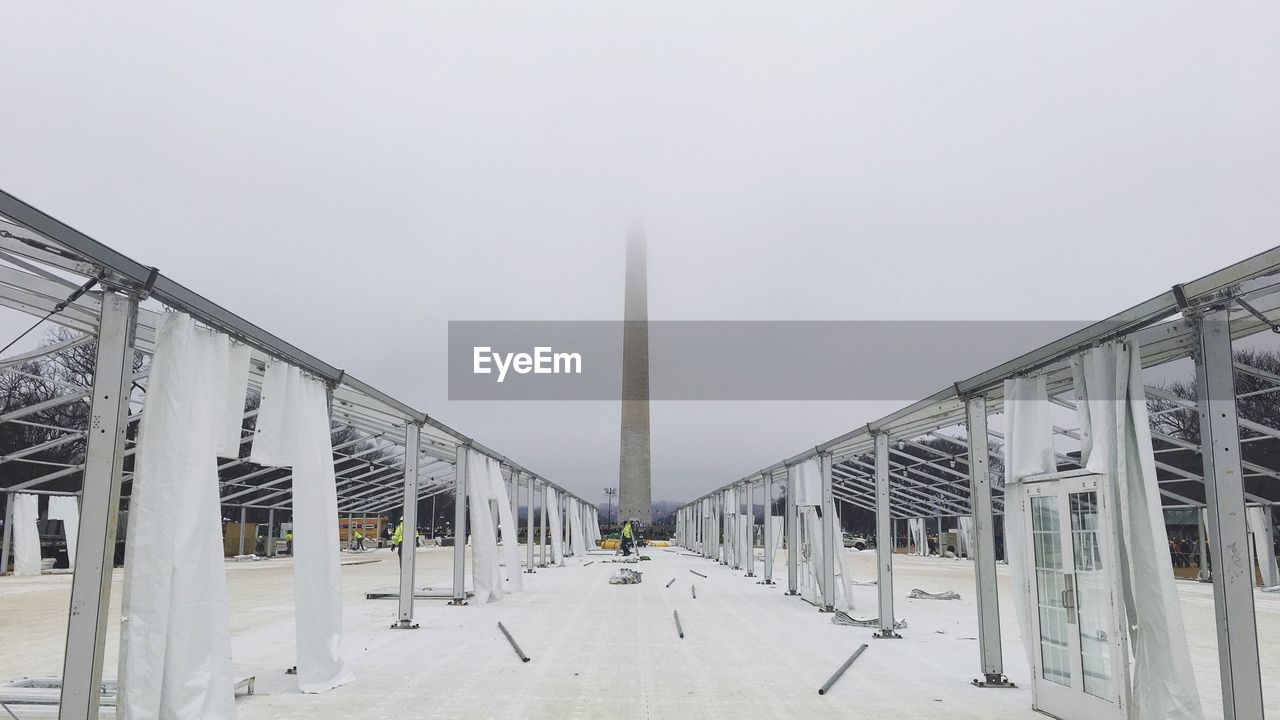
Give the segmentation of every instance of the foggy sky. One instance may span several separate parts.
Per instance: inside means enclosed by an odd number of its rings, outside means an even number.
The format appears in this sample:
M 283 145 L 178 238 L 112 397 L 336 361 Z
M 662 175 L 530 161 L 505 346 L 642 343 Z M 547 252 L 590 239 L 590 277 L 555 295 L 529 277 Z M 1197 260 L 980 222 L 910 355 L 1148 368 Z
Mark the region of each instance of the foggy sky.
M 625 233 L 636 217 L 649 235 L 650 318 L 675 320 L 898 319 L 1097 319 L 1278 243 L 1280 196 L 1280 8 L 1273 4 L 1133 3 L 511 3 L 132 3 L 107 6 L 7 2 L 0 6 L 0 187 L 33 204 L 592 500 L 617 480 L 618 404 L 448 402 L 444 346 L 449 319 L 620 319 Z M 899 403 L 657 403 L 652 407 L 654 499 L 686 499 L 878 417 L 914 398 Z M 938 388 L 983 368 L 957 368 Z

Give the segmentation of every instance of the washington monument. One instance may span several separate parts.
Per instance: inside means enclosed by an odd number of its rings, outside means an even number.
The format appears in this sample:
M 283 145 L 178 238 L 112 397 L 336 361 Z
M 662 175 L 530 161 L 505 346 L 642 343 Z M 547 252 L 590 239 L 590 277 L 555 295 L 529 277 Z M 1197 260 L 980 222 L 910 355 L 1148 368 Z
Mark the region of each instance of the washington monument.
M 647 276 L 646 243 L 643 230 L 637 222 L 630 231 L 627 244 L 624 312 L 619 494 L 619 517 L 621 521 L 636 520 L 643 525 L 650 525 L 652 518 L 650 446 L 648 330 L 647 323 Z

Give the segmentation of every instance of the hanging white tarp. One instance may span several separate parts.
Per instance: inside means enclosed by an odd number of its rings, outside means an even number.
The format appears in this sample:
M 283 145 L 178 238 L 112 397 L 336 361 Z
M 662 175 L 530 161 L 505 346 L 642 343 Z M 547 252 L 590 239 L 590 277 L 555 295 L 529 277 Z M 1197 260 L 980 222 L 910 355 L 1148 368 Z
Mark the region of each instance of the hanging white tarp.
M 772 516 L 772 522 L 771 526 L 772 536 L 768 545 L 772 552 L 775 556 L 782 546 L 785 533 L 785 518 L 782 516 Z
M 553 563 L 559 566 L 564 567 L 564 558 L 562 541 L 561 516 L 558 501 L 558 494 L 552 486 L 548 485 L 544 487 L 545 505 L 549 518 L 550 543 Z
M 1087 470 L 1104 474 L 1110 484 L 1120 555 L 1121 603 L 1128 619 L 1133 666 L 1130 717 L 1139 720 L 1199 720 L 1203 718 L 1173 576 L 1150 434 L 1141 362 L 1136 343 L 1110 343 L 1085 353 L 1073 366 L 1082 436 L 1090 439 L 1085 451 Z
M 580 504 L 575 498 L 568 498 L 569 510 L 568 515 L 570 524 L 571 542 L 574 555 L 581 560 L 586 559 L 586 547 L 584 533 L 582 525 L 582 516 Z
M 78 523 L 79 519 L 78 498 L 71 496 L 49 496 L 48 516 L 49 520 L 61 520 L 63 524 L 66 543 L 69 570 L 74 570 L 76 549 L 78 542 Z
M 975 540 L 973 518 L 972 516 L 960 516 L 958 519 L 958 528 L 957 532 L 958 542 L 957 554 L 962 557 L 973 558 L 975 554 Z
M 236 342 L 219 343 L 225 350 L 225 358 L 221 365 L 225 374 L 223 394 L 214 400 L 214 406 L 218 412 L 218 432 L 216 454 L 220 457 L 239 458 L 243 435 L 243 420 L 250 368 L 250 350 L 249 346 Z
M 292 468 L 295 623 L 298 687 L 304 693 L 319 693 L 355 680 L 341 653 L 342 627 L 337 503 L 328 397 L 324 383 L 287 364 L 274 360 L 267 362 L 250 461 L 259 464 Z
M 801 462 L 788 469 L 795 474 L 795 493 L 796 497 L 794 502 L 795 506 L 819 506 L 822 502 L 822 479 L 819 461 L 816 457 Z
M 503 595 L 503 589 L 492 506 L 492 483 L 490 465 L 494 460 L 474 451 L 469 451 L 466 466 L 467 481 L 466 485 L 470 522 L 470 542 L 472 549 L 472 565 L 474 600 L 478 603 L 500 600 Z
M 1023 478 L 1055 471 L 1052 411 L 1049 403 L 1045 377 L 1038 377 L 1014 378 L 1004 382 L 1004 409 L 1006 421 L 1004 547 L 1009 566 L 1017 621 L 1028 666 L 1033 666 L 1035 639 L 1031 634 L 1030 580 L 1034 577 L 1025 549 L 1024 518 L 1020 498 Z
M 799 534 L 801 538 L 799 583 L 798 590 L 803 598 L 816 605 L 822 606 L 829 605 L 839 610 L 850 610 L 854 607 L 848 585 L 849 577 L 846 566 L 840 520 L 833 504 L 828 504 L 826 510 L 833 514 L 833 526 L 831 535 L 826 542 L 822 542 L 822 520 L 816 507 L 804 506 L 799 508 Z M 820 574 L 828 562 L 834 566 L 835 586 L 831 589 L 832 601 L 826 601 Z
M 229 338 L 196 327 L 193 318 L 181 313 L 167 313 L 160 319 L 140 429 L 130 504 L 130 532 L 126 550 L 123 591 L 118 700 L 122 716 L 135 720 L 154 718 L 229 718 L 233 716 L 233 680 L 230 664 L 229 612 L 226 593 L 216 449 L 219 415 L 214 410 L 225 388 L 225 354 Z
M 914 554 L 918 556 L 929 556 L 925 519 L 921 518 L 911 518 L 907 520 L 910 540 L 914 548 Z
M 14 557 L 14 576 L 40 575 L 41 571 L 41 552 L 38 525 L 38 496 L 27 493 L 10 494 L 10 501 L 14 503 L 13 519 L 14 527 L 12 536 Z
M 1263 587 L 1274 587 L 1280 584 L 1280 572 L 1277 568 L 1275 550 L 1273 525 L 1271 520 L 1272 508 L 1259 506 L 1247 507 L 1246 515 L 1248 530 L 1252 535 L 1256 558 L 1262 577 Z
M 505 565 L 509 592 L 521 592 L 523 588 L 523 578 L 518 541 L 518 525 L 512 512 L 507 483 L 502 479 L 500 462 L 492 461 L 488 463 L 491 494 L 497 505 L 502 545 L 502 555 Z M 500 570 L 499 577 L 504 574 Z

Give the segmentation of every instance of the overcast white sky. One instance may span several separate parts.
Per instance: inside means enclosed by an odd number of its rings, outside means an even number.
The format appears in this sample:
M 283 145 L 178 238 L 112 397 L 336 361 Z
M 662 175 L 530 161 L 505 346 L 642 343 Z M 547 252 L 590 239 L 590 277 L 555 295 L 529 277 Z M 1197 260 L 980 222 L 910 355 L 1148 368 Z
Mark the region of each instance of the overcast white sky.
M 5 2 L 0 8 L 0 187 L 460 429 L 591 499 L 617 479 L 618 411 L 616 403 L 448 403 L 444 362 L 448 319 L 620 319 L 624 236 L 633 217 L 642 217 L 650 239 L 650 309 L 654 319 L 1097 319 L 1277 243 L 1280 213 L 1280 6 L 1273 3 L 885 3 L 357 3 L 271 2 L 70 4 Z M 653 410 L 654 499 L 685 499 L 883 415 L 897 403 L 656 403 Z

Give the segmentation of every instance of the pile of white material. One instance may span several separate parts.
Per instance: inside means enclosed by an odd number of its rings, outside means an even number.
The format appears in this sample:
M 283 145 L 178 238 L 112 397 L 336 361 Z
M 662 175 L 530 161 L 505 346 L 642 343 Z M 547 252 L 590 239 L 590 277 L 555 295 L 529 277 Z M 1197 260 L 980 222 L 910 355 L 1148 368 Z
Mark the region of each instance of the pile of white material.
M 918 589 L 912 589 L 907 597 L 910 599 L 922 599 L 945 600 L 957 600 L 962 599 L 960 595 L 953 591 L 946 591 L 939 593 L 931 593 Z
M 880 623 L 879 618 L 861 619 L 854 618 L 843 611 L 836 610 L 831 620 L 833 624 L 848 626 L 863 627 L 871 627 L 880 628 Z M 894 629 L 903 629 L 907 627 L 907 621 L 903 620 L 895 620 L 894 625 Z
M 609 579 L 609 584 L 639 584 L 642 580 L 642 573 L 628 568 L 623 568 L 615 575 Z

